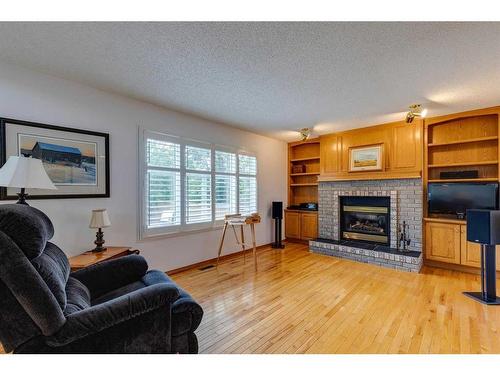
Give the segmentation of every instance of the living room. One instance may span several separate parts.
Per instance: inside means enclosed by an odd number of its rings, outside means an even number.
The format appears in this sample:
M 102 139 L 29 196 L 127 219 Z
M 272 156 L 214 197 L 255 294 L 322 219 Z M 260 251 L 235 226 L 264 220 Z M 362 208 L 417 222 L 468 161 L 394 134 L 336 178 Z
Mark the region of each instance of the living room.
M 500 354 L 500 313 L 496 287 L 500 265 L 500 100 L 499 92 L 500 24 L 461 17 L 430 23 L 419 13 L 415 20 L 396 14 L 390 23 L 376 17 L 363 23 L 353 16 L 329 21 L 290 17 L 279 23 L 256 17 L 241 20 L 232 14 L 223 22 L 179 17 L 176 21 L 134 17 L 73 19 L 62 13 L 58 22 L 48 16 L 40 23 L 24 17 L 0 22 L 0 338 L 0 353 L 28 354 L 126 354 L 279 354 L 278 368 L 287 362 L 285 354 L 358 354 L 374 363 L 387 357 L 369 354 Z M 177 358 L 202 358 L 211 356 L 169 356 L 169 364 Z M 302 356 L 304 365 L 314 357 Z

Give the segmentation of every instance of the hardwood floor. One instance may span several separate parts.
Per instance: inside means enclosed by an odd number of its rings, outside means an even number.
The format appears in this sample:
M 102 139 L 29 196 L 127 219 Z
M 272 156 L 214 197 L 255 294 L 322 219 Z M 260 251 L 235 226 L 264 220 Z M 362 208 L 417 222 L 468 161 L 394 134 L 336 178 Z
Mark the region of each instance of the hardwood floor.
M 259 270 L 255 274 L 250 256 L 244 266 L 242 256 L 222 262 L 219 267 L 202 271 L 194 269 L 175 274 L 173 278 L 202 304 L 206 315 L 197 331 L 201 353 L 500 353 L 500 307 L 481 305 L 462 295 L 462 291 L 480 289 L 479 276 L 453 271 L 427 267 L 419 274 L 406 273 L 336 258 L 308 253 L 307 246 L 289 243 L 283 251 L 268 248 L 259 251 Z

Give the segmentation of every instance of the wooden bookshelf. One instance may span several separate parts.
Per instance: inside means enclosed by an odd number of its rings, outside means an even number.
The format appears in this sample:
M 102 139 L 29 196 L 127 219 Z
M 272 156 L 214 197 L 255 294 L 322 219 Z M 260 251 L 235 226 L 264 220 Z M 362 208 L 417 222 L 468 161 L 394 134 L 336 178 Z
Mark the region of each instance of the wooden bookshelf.
M 427 211 L 428 204 L 427 199 L 428 183 L 459 183 L 463 182 L 472 183 L 498 182 L 500 175 L 499 170 L 500 166 L 499 129 L 500 107 L 483 109 L 425 119 L 424 144 L 424 176 L 423 185 L 424 193 L 423 246 L 425 263 L 432 264 L 437 261 L 440 266 L 449 268 L 458 267 L 468 267 L 472 265 L 469 259 L 471 254 L 477 254 L 477 249 L 473 249 L 474 245 L 467 241 L 465 221 L 450 215 L 430 215 Z M 457 172 L 459 171 L 478 171 L 478 177 L 471 179 L 441 179 L 441 172 Z
M 303 141 L 288 143 L 288 206 L 297 206 L 303 203 L 318 202 L 318 178 L 320 174 L 320 142 L 319 138 Z M 285 235 L 287 240 L 296 241 L 305 241 L 316 238 L 318 234 L 318 219 L 317 212 L 313 211 L 291 210 L 286 208 L 285 213 Z M 295 166 L 299 166 L 303 169 L 298 172 L 293 170 Z
M 298 205 L 301 203 L 314 202 L 318 202 L 318 177 L 320 173 L 320 147 L 319 138 L 304 141 L 289 143 L 288 152 L 289 163 L 288 170 L 288 205 Z M 293 166 L 302 166 L 303 170 L 300 172 L 293 172 Z
M 489 110 L 482 110 L 430 119 L 425 121 L 425 163 L 424 170 L 427 182 L 484 182 L 499 181 L 499 121 L 498 108 Z M 459 171 L 478 171 L 478 178 L 472 179 L 441 179 L 441 172 L 457 172 Z

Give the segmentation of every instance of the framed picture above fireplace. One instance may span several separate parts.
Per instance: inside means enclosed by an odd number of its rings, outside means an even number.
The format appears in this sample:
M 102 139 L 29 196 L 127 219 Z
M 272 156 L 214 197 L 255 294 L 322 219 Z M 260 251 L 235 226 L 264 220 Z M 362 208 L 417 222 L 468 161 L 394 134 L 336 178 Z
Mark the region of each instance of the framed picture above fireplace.
M 374 171 L 382 171 L 384 168 L 384 148 L 382 143 L 378 144 L 359 146 L 349 148 L 349 172 Z

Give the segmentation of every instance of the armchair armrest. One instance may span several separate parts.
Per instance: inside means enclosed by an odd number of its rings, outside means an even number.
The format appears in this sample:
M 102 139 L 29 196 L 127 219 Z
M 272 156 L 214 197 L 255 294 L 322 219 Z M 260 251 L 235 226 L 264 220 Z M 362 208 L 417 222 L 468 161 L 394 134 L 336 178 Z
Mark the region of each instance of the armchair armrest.
M 138 280 L 146 274 L 148 267 L 146 260 L 142 256 L 136 255 L 130 255 L 123 257 L 109 260 L 98 263 L 71 273 L 71 276 L 82 282 L 89 290 L 94 299 L 110 291 Z
M 66 317 L 66 322 L 62 328 L 55 334 L 46 338 L 46 343 L 51 346 L 62 346 L 83 338 L 89 335 L 102 331 L 113 326 L 159 308 L 170 305 L 178 298 L 179 294 L 178 290 L 173 285 L 163 284 L 155 284 L 130 293 L 109 301 L 74 313 Z

